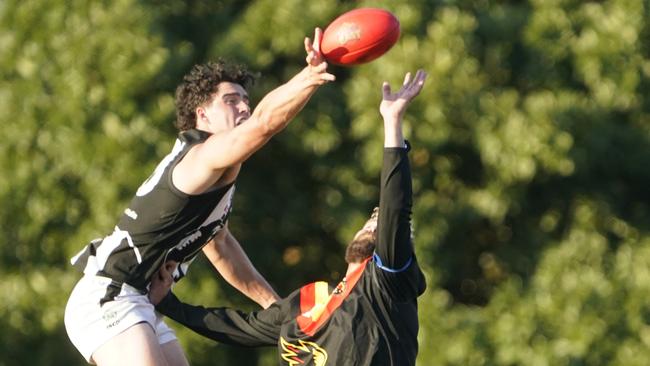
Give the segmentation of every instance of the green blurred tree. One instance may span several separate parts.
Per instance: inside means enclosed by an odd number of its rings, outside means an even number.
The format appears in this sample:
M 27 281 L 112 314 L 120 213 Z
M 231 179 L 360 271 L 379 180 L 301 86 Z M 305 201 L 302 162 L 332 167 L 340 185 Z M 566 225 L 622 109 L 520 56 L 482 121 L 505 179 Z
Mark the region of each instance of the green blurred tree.
M 0 76 L 0 134 L 4 137 L 0 149 L 0 165 L 3 175 L 0 191 L 2 236 L 0 246 L 2 282 L 6 300 L 0 304 L 0 323 L 5 331 L 0 338 L 0 364 L 80 364 L 84 361 L 74 351 L 63 330 L 62 313 L 68 294 L 79 275 L 68 266 L 68 258 L 90 239 L 102 235 L 114 225 L 123 204 L 154 162 L 152 157 L 160 154 L 168 142 L 161 139 L 162 123 L 166 123 L 174 106 L 170 95 L 155 92 L 156 78 L 171 53 L 162 46 L 161 38 L 151 34 L 152 23 L 145 8 L 133 1 L 104 2 L 68 1 L 8 1 L 0 4 Z
M 383 79 L 398 86 L 404 73 L 422 67 L 430 73 L 428 84 L 407 114 L 407 135 L 413 146 L 416 248 L 430 287 L 421 298 L 420 365 L 644 365 L 649 357 L 650 170 L 650 104 L 646 96 L 650 91 L 650 5 L 640 0 L 577 1 L 573 0 L 486 1 L 426 0 L 303 2 L 295 0 L 219 1 L 67 2 L 6 0 L 0 4 L 0 99 L 0 168 L 5 179 L 0 180 L 0 262 L 6 299 L 0 306 L 0 323 L 6 330 L 0 340 L 0 364 L 84 364 L 65 337 L 61 318 L 67 295 L 78 276 L 66 262 L 85 242 L 109 231 L 132 193 L 171 146 L 173 137 L 173 88 L 192 64 L 221 56 L 244 62 L 262 74 L 252 95 L 254 101 L 298 70 L 303 62 L 302 38 L 348 9 L 364 6 L 386 7 L 399 17 L 403 34 L 393 50 L 370 64 L 354 68 L 331 67 L 338 81 L 321 89 L 294 122 L 250 160 L 240 176 L 231 227 L 255 263 L 281 294 L 318 278 L 337 282 L 343 271 L 342 249 L 376 203 L 382 139 L 378 110 Z M 174 325 L 192 364 L 277 365 L 274 349 L 251 351 L 216 344 Z M 255 309 L 254 305 L 219 280 L 205 260 L 199 260 L 176 291 L 190 302 Z

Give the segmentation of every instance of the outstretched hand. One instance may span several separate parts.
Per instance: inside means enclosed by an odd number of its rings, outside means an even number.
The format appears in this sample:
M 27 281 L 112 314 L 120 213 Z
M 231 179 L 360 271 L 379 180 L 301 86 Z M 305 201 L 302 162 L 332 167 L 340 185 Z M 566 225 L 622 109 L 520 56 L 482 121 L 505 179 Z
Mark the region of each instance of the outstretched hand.
M 423 87 L 427 74 L 424 70 L 419 69 L 413 79 L 410 72 L 406 74 L 403 84 L 400 90 L 394 93 L 391 92 L 391 88 L 388 82 L 384 82 L 382 87 L 383 91 L 383 98 L 380 107 L 380 113 L 385 120 L 397 119 L 397 120 L 401 119 L 412 99 L 418 95 Z
M 320 45 L 322 37 L 322 31 L 320 28 L 315 28 L 313 44 L 308 36 L 304 39 L 305 50 L 307 53 L 306 60 L 310 74 L 310 78 L 313 78 L 315 83 L 319 85 L 322 85 L 328 82 L 335 80 L 335 76 L 327 72 L 327 67 L 328 65 L 320 50 Z
M 154 305 L 157 305 L 167 295 L 171 288 L 174 281 L 173 278 L 173 272 L 178 264 L 173 261 L 169 261 L 164 264 L 156 274 L 152 278 L 148 294 L 150 302 Z

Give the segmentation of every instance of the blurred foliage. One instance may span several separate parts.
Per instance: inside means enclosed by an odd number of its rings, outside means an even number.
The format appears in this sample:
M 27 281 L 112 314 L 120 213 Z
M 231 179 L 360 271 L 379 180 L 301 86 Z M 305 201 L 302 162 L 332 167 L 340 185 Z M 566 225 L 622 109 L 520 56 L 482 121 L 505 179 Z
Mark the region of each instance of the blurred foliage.
M 322 87 L 294 122 L 247 162 L 239 180 L 231 227 L 257 266 L 282 295 L 316 278 L 336 282 L 345 270 L 341 251 L 377 200 L 382 140 L 378 109 L 383 79 L 398 86 L 405 71 L 428 70 L 429 82 L 406 116 L 406 133 L 412 144 L 417 254 L 430 287 L 421 298 L 420 365 L 646 365 L 650 355 L 650 99 L 650 5 L 642 0 L 544 0 L 510 1 L 419 0 L 303 2 L 298 0 L 86 1 L 5 0 L 0 3 L 0 159 L 0 259 L 4 300 L 0 305 L 0 365 L 83 365 L 83 361 L 68 341 L 63 328 L 63 310 L 69 293 L 79 275 L 66 263 L 89 240 L 109 232 L 132 193 L 173 144 L 173 93 L 176 83 L 193 64 L 221 56 L 247 63 L 262 75 L 252 94 L 255 100 L 296 72 L 304 62 L 303 38 L 348 9 L 365 6 L 386 7 L 401 21 L 402 38 L 388 54 L 370 64 L 353 68 L 330 67 L 338 82 Z M 274 349 L 251 351 L 216 344 L 173 324 L 193 365 L 227 364 L 276 365 Z M 255 305 L 232 289 L 201 258 L 176 291 L 190 302 L 255 309 Z

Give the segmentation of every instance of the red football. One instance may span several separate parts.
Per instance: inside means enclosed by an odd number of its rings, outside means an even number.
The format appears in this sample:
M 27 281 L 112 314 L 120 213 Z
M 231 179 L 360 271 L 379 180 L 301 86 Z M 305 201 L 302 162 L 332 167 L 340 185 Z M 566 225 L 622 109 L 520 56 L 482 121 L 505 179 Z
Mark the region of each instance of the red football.
M 390 12 L 383 9 L 373 8 L 359 8 L 343 14 L 330 23 L 323 33 L 320 47 L 323 55 L 329 63 L 346 66 L 356 65 L 369 62 L 383 55 L 397 42 L 400 34 L 400 25 L 398 19 Z

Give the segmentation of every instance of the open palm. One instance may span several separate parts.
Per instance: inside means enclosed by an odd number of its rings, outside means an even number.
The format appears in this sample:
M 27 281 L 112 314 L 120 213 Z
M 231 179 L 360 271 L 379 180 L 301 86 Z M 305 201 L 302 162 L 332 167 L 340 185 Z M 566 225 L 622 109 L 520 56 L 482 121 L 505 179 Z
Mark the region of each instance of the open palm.
M 413 79 L 410 72 L 406 74 L 403 84 L 400 90 L 392 94 L 390 85 L 386 82 L 384 82 L 382 87 L 383 91 L 383 98 L 380 107 L 380 112 L 384 119 L 398 119 L 402 117 L 411 100 L 418 95 L 422 88 L 427 75 L 421 68 L 416 73 L 415 77 Z

